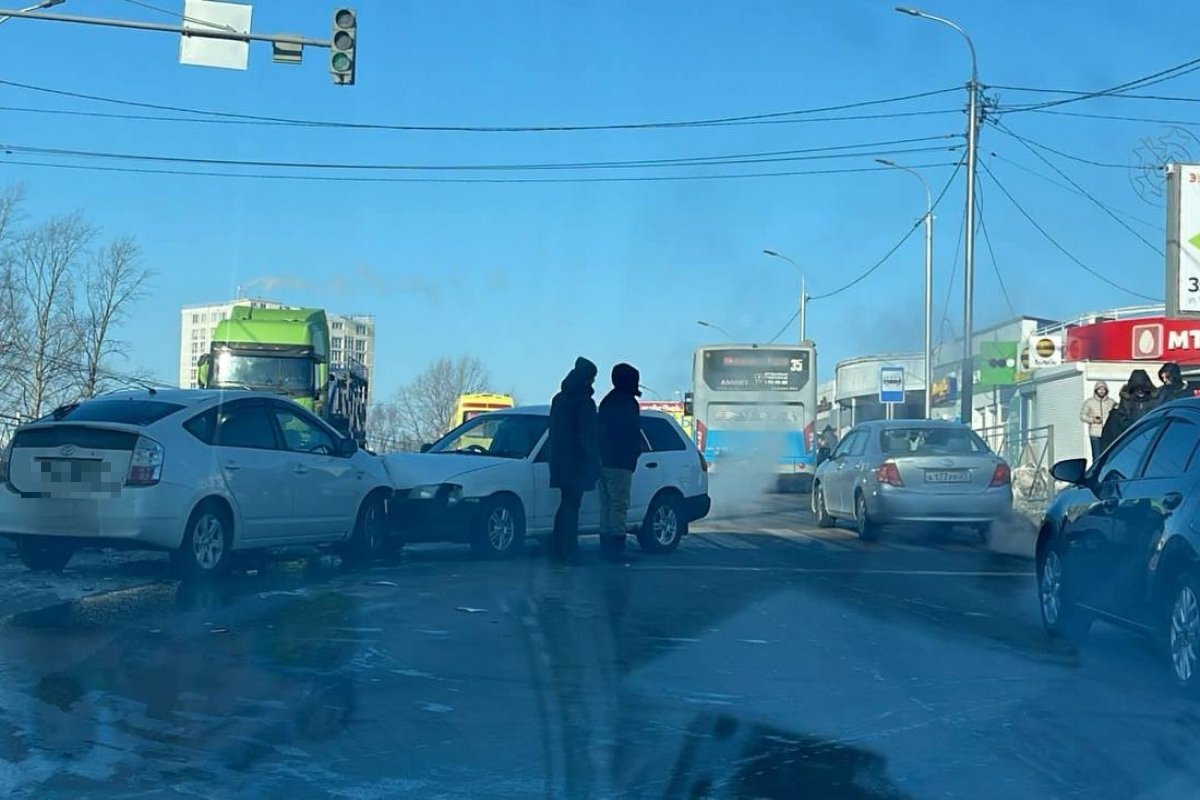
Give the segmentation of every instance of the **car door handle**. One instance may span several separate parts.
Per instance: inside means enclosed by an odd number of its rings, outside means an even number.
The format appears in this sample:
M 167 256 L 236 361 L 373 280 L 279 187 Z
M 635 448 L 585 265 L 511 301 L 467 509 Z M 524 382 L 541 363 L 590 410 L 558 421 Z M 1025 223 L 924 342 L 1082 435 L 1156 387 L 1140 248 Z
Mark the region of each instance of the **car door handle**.
M 235 471 L 241 468 L 239 464 L 235 461 L 229 460 L 224 463 L 223 468 L 230 471 Z
M 658 467 L 658 462 L 649 462 L 645 465 L 649 469 L 653 469 Z
M 298 475 L 303 475 L 307 474 L 309 470 L 304 466 L 300 464 L 294 465 L 294 473 Z
M 1168 492 L 1162 499 L 1162 504 L 1165 509 L 1169 511 L 1176 509 L 1181 505 L 1183 498 L 1182 494 L 1178 492 Z

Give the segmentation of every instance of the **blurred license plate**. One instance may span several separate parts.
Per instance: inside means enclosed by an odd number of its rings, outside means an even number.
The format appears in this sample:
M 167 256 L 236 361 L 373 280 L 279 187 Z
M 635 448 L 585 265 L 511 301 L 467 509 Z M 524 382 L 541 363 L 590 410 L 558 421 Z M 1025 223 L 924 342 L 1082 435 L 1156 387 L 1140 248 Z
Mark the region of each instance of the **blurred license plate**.
M 86 483 L 90 484 L 98 481 L 101 471 L 102 462 L 98 460 L 60 459 L 40 459 L 43 482 L 51 484 L 75 484 Z
M 931 470 L 925 472 L 925 481 L 931 483 L 964 483 L 970 481 L 970 472 L 966 470 Z

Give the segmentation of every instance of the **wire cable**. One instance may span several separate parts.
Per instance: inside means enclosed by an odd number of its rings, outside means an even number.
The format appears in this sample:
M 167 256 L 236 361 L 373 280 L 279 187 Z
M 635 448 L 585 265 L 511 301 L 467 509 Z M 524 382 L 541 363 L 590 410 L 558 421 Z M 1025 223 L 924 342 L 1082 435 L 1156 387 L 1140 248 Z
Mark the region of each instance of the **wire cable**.
M 1019 316 L 1016 311 L 1009 292 L 999 268 L 992 243 L 987 229 L 982 207 L 981 192 L 977 192 L 975 196 L 975 204 L 979 227 L 982 234 L 990 257 L 992 268 L 1002 293 L 1011 318 L 1015 319 Z
M 1106 89 L 1082 93 L 1070 97 L 1006 109 L 1003 113 L 1015 113 L 1050 108 L 1105 96 L 1120 96 L 1121 92 L 1142 88 L 1178 78 L 1200 69 L 1200 59 L 1193 59 L 1174 66 Z
M 1087 197 L 1088 195 L 1069 184 L 1061 182 L 1050 176 L 1046 175 L 1019 162 L 994 151 L 989 151 L 988 155 L 992 158 L 1006 163 L 1022 171 L 1059 188 L 1077 195 Z M 1162 233 L 1164 227 L 1160 224 L 1156 224 L 1125 211 L 1111 206 L 1103 205 L 1107 210 L 1114 214 L 1118 214 L 1132 221 L 1140 224 L 1152 230 Z M 1092 198 L 1094 202 L 1100 203 L 1098 199 Z
M 1149 296 L 1128 288 L 1110 279 L 1086 264 L 1075 256 L 1062 245 L 1025 209 L 996 177 L 984 160 L 979 162 L 992 181 L 1009 200 L 1019 213 L 1026 218 L 1035 229 L 1052 245 L 1075 264 L 1089 274 L 1114 288 L 1133 296 L 1153 302 L 1160 302 L 1159 298 Z
M 1200 98 L 1192 96 L 1174 96 L 1139 94 L 1124 92 L 1103 95 L 1109 99 L 1126 100 L 1147 100 L 1165 102 L 1200 103 Z M 1080 90 L 1058 89 L 997 85 L 989 85 L 985 88 L 995 90 L 1072 95 L 1083 99 L 1084 94 L 1090 96 L 1096 93 Z M 1011 110 L 1027 110 L 1020 106 L 1014 106 Z M 1031 109 L 1030 110 L 1042 111 L 1042 109 Z
M 1080 185 L 1032 146 L 1028 140 L 1012 131 L 998 120 L 993 120 L 992 125 L 1003 133 L 1013 138 L 1022 144 L 1026 149 L 1074 187 L 1084 196 L 1100 208 L 1111 218 L 1145 245 L 1160 255 L 1165 255 L 1162 249 L 1148 240 L 1141 234 Z
M 520 178 L 508 177 L 486 178 L 473 177 L 454 178 L 293 174 L 278 174 L 121 167 L 86 164 L 69 164 L 0 158 L 0 164 L 40 168 L 132 174 L 165 175 L 169 176 L 347 183 L 377 183 L 381 184 L 404 183 L 437 184 L 553 184 L 670 182 L 708 180 L 743 179 L 855 174 L 881 172 L 892 168 L 881 166 L 827 169 L 823 170 L 788 170 L 784 171 L 693 175 L 658 175 L 550 178 Z M 957 162 L 914 164 L 913 169 L 925 169 L 956 166 Z
M 280 123 L 304 127 L 431 132 L 500 133 L 538 133 L 686 128 L 735 123 L 768 121 L 788 117 L 833 112 L 922 99 L 960 90 L 958 86 L 885 98 L 820 107 L 745 115 L 682 120 L 581 125 L 468 126 L 462 125 L 421 125 L 353 122 L 260 115 L 168 105 L 101 96 L 0 79 L 0 85 L 58 96 L 130 107 L 241 120 Z
M 954 329 L 949 317 L 949 310 L 959 263 L 959 255 L 964 242 L 964 237 L 966 228 L 967 212 L 965 203 L 960 218 L 960 226 L 955 241 L 955 247 L 952 262 L 952 267 L 949 282 L 941 316 L 941 324 L 939 328 L 939 336 L 943 334 L 944 326 L 949 326 L 954 336 Z M 945 343 L 944 337 L 939 341 L 939 346 Z
M 1200 126 L 1200 121 L 1194 120 L 1177 120 L 1123 115 L 1080 112 L 1047 109 L 1034 112 L 1039 114 L 1102 120 L 1184 126 Z
M 957 147 L 919 147 L 867 152 L 834 152 L 851 148 L 882 147 L 906 142 L 898 140 L 891 142 L 864 143 L 857 145 L 843 145 L 805 150 L 693 157 L 674 159 L 650 159 L 618 161 L 499 164 L 367 164 L 233 159 L 93 151 L 20 145 L 0 145 L 4 151 L 32 155 L 73 157 L 142 162 L 283 169 L 308 169 L 326 171 L 518 171 L 614 169 L 736 165 L 867 157 L 906 153 L 918 153 L 953 150 Z M 948 139 L 960 134 L 923 138 L 916 141 Z M 801 155 L 779 155 L 796 152 Z

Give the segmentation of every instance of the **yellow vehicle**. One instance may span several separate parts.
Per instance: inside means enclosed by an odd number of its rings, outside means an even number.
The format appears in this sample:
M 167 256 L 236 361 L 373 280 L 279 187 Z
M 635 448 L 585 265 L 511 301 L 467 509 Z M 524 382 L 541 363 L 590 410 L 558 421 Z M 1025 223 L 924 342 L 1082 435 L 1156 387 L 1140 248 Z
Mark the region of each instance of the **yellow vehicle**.
M 513 396 L 488 393 L 468 393 L 459 396 L 449 427 L 451 431 L 474 417 L 485 413 L 514 407 Z M 492 426 L 480 426 L 462 439 L 460 446 L 464 447 L 475 445 L 486 450 L 490 448 L 491 440 L 488 434 Z

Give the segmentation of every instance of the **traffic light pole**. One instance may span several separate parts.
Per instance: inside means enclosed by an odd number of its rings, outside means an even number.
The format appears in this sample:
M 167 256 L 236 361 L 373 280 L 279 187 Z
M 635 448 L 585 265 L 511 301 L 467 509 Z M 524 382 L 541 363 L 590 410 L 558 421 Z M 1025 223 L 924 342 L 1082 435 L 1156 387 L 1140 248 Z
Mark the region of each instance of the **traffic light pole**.
M 29 19 L 173 33 L 204 38 L 245 42 L 257 41 L 324 48 L 329 49 L 334 45 L 332 39 L 314 39 L 291 34 L 261 34 L 228 30 L 217 27 L 189 27 L 131 20 L 82 16 L 39 11 L 10 10 L 0 9 L 0 19 Z

